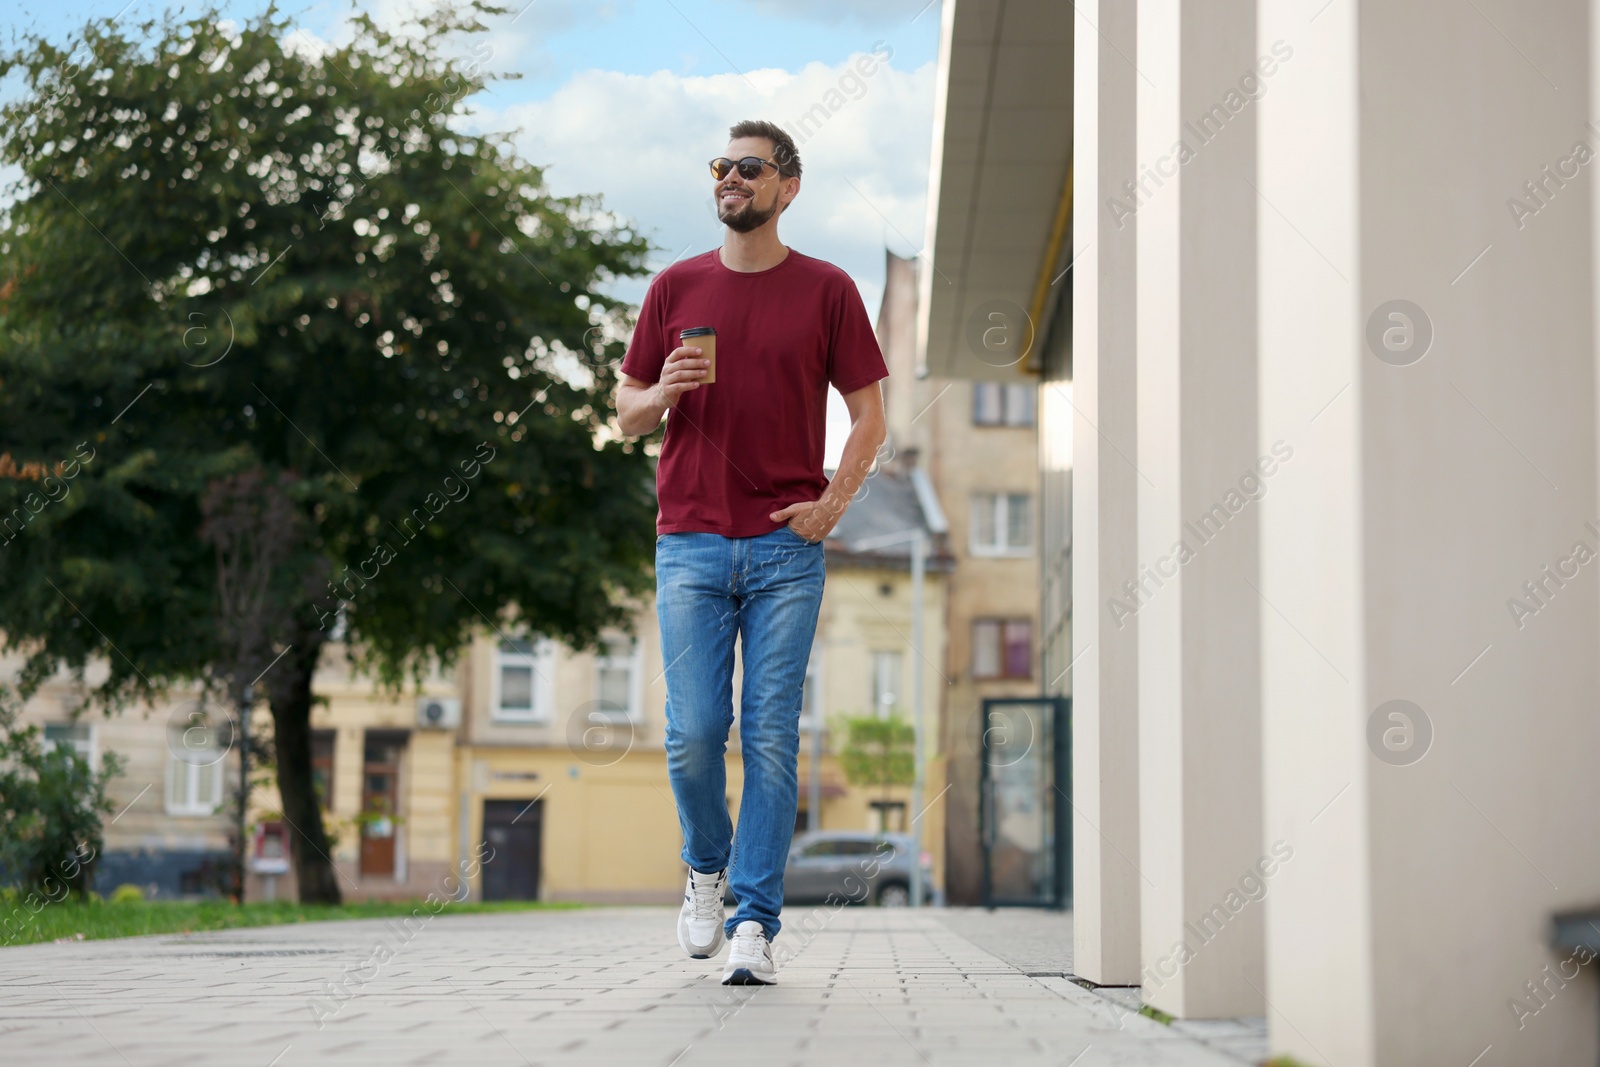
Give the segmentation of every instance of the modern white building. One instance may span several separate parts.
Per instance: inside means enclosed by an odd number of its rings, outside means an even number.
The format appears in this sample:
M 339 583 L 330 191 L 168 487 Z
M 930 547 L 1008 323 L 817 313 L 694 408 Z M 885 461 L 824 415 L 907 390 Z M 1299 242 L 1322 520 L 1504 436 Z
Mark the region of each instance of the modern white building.
M 1036 382 L 1040 388 L 1042 675 L 1072 697 L 1074 974 L 1102 985 L 1137 985 L 1146 1004 L 1181 1018 L 1267 1016 L 1272 1053 L 1337 1067 L 1586 1064 L 1600 1056 L 1593 954 L 1600 918 L 1557 943 L 1555 915 L 1600 906 L 1600 594 L 1600 442 L 1594 158 L 1600 151 L 1600 15 L 1591 4 L 1465 0 L 944 0 L 929 247 L 923 251 L 922 367 L 929 376 Z

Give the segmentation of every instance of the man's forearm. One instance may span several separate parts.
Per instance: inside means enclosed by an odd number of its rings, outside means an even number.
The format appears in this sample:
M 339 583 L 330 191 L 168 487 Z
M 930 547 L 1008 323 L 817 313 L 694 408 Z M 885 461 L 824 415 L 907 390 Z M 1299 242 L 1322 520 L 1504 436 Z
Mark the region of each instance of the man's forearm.
M 617 406 L 619 428 L 624 435 L 633 437 L 646 435 L 654 430 L 660 423 L 668 408 L 659 386 L 653 385 L 647 388 L 623 388 L 619 390 Z
M 881 418 L 862 418 L 853 424 L 844 446 L 838 468 L 818 503 L 835 521 L 845 510 L 870 473 L 886 434 L 885 426 Z

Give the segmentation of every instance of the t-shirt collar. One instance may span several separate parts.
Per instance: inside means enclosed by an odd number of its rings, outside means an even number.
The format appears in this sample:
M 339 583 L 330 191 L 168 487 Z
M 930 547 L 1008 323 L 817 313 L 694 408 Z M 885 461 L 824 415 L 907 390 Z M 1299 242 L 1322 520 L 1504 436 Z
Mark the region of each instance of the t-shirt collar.
M 713 261 L 720 270 L 730 275 L 741 277 L 759 277 L 771 274 L 781 269 L 791 262 L 796 256 L 795 250 L 791 247 L 786 248 L 786 253 L 783 259 L 773 266 L 760 271 L 749 272 L 736 270 L 726 267 L 721 258 L 721 249 L 720 245 L 712 250 Z

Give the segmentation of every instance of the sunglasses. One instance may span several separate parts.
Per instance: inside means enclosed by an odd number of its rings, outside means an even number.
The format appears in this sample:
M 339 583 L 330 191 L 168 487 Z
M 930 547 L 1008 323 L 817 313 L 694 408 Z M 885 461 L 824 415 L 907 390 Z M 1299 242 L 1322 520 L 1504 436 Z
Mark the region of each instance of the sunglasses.
M 776 172 L 781 172 L 781 168 L 772 161 L 753 156 L 748 156 L 736 161 L 723 157 L 713 159 L 709 165 L 714 179 L 720 182 L 725 179 L 736 169 L 743 180 L 754 181 L 761 177 L 765 167 L 771 167 Z

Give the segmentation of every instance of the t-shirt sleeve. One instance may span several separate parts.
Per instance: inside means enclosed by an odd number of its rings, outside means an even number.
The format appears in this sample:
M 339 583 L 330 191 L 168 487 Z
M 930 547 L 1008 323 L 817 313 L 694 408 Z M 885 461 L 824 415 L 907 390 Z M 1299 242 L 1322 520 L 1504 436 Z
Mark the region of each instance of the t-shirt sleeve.
M 666 344 L 665 317 L 665 301 L 663 278 L 659 274 L 647 290 L 621 370 L 632 378 L 651 384 L 658 382 L 667 356 L 672 349 Z
M 843 395 L 888 377 L 888 370 L 860 295 L 852 280 L 845 276 L 840 297 L 837 301 L 828 360 L 828 381 Z

